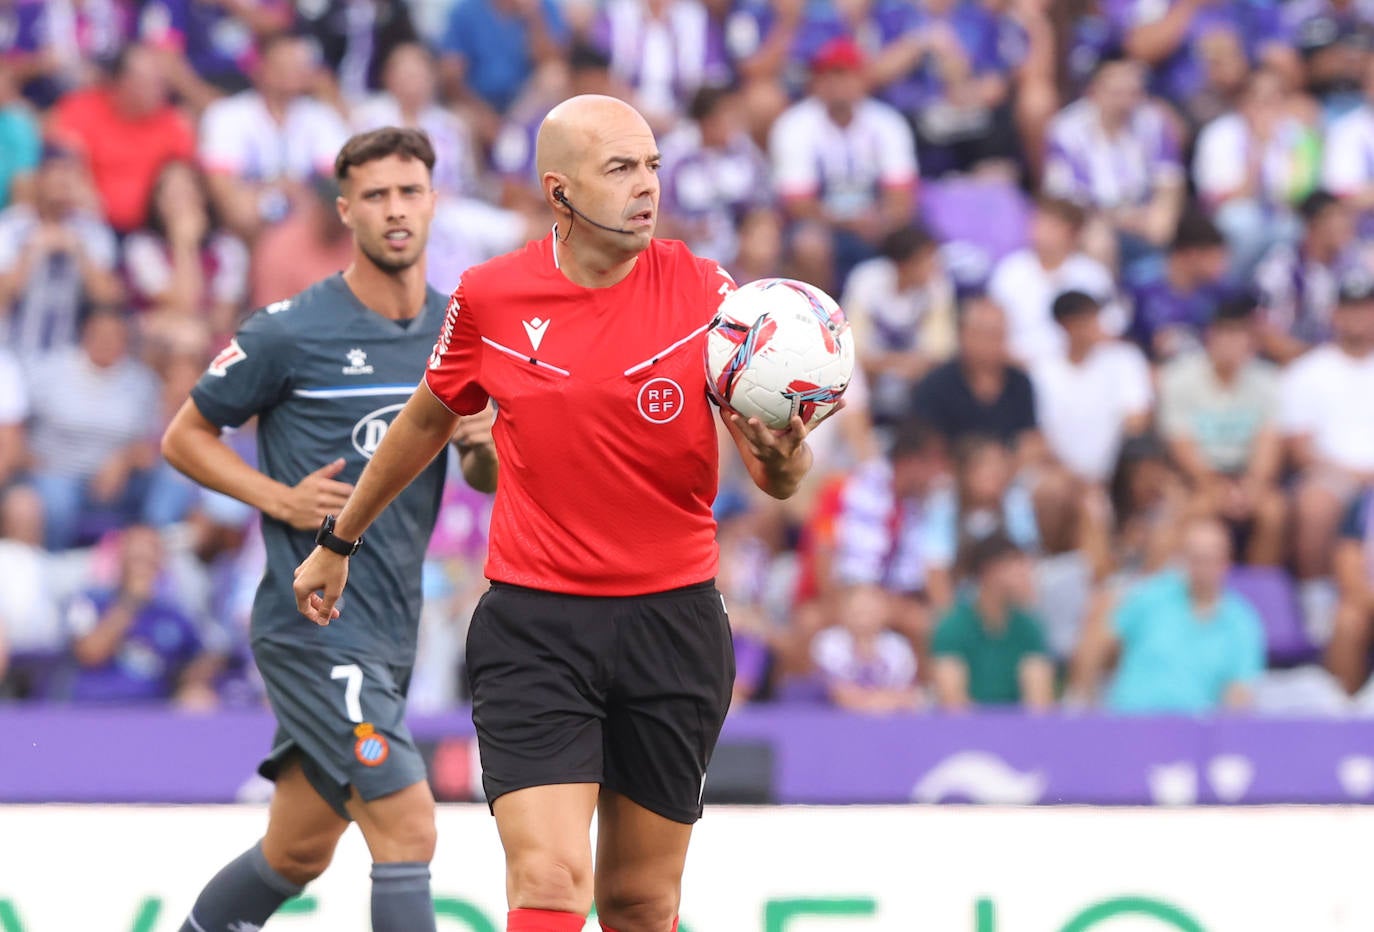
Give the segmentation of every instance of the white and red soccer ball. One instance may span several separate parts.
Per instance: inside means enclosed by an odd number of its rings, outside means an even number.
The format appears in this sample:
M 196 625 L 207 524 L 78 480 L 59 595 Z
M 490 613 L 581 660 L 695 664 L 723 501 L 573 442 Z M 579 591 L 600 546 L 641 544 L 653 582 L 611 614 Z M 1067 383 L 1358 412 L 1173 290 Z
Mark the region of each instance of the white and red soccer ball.
M 796 414 L 810 427 L 825 418 L 837 405 L 851 380 L 855 363 L 853 340 L 844 312 L 830 296 L 817 287 L 792 279 L 772 278 L 751 282 L 728 294 L 720 306 L 718 318 L 708 334 L 706 357 L 708 388 L 716 403 L 747 418 L 756 418 L 771 429 L 785 429 Z

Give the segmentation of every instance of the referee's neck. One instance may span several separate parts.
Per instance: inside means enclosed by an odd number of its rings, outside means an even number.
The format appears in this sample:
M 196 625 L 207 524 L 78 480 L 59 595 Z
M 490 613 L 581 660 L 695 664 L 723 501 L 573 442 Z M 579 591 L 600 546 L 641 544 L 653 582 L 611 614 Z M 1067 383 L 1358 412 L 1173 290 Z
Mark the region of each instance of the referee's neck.
M 638 260 L 639 251 L 627 254 L 622 250 L 611 251 L 597 248 L 595 244 L 579 240 L 575 228 L 567 240 L 554 236 L 554 247 L 558 269 L 571 282 L 584 288 L 605 288 L 617 284 L 629 275 Z

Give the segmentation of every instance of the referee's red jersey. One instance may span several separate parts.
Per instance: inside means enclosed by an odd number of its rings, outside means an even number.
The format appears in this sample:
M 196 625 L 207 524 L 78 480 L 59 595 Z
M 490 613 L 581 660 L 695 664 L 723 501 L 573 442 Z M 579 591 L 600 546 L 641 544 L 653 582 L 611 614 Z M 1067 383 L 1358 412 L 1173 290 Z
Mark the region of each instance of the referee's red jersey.
M 498 408 L 494 437 L 500 463 L 486 575 L 493 580 L 569 594 L 623 596 L 657 592 L 703 581 L 715 576 L 718 555 L 711 506 L 718 488 L 718 456 L 714 414 L 707 397 L 703 353 L 706 330 L 732 282 L 715 262 L 697 258 L 679 241 L 654 240 L 625 279 L 609 288 L 589 289 L 570 282 L 558 268 L 551 236 L 466 271 L 453 295 L 425 380 L 436 397 L 457 414 L 475 414 L 492 397 Z

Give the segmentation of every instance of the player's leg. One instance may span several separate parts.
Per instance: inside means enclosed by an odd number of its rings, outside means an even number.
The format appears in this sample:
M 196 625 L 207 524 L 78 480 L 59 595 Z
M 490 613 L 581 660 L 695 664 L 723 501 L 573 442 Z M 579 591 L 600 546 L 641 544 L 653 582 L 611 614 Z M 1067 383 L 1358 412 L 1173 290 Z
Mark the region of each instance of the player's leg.
M 640 599 L 632 616 L 622 620 L 616 654 L 615 702 L 608 706 L 605 727 L 606 766 L 601 799 L 595 886 L 598 914 L 607 932 L 668 932 L 676 926 L 681 877 L 692 826 L 701 815 L 706 770 L 729 705 L 735 670 L 730 628 L 723 601 L 713 585 L 704 585 Z
M 428 783 L 421 781 L 393 793 L 366 802 L 355 787 L 346 808 L 363 833 L 373 860 L 371 912 L 374 932 L 419 932 L 436 927 L 430 880 L 430 864 L 436 847 L 435 804 Z
M 598 809 L 598 838 L 595 880 L 595 899 L 601 924 L 605 932 L 669 932 L 676 929 L 682 877 L 692 826 L 663 817 L 637 804 L 618 792 L 606 790 L 601 793 Z
M 201 892 L 180 932 L 225 932 L 262 926 L 286 900 L 290 899 L 325 870 L 348 823 L 320 795 L 305 776 L 298 757 L 287 758 L 276 775 L 276 789 L 270 806 L 267 832 L 261 841 L 224 867 Z

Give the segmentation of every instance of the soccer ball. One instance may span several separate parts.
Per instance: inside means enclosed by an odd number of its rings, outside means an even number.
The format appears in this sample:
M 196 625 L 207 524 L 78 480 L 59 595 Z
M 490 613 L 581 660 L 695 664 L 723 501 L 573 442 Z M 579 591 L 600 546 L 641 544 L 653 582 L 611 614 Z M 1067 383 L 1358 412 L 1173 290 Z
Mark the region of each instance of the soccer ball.
M 717 404 L 747 418 L 756 418 L 771 429 L 785 429 L 794 415 L 799 415 L 809 428 L 834 410 L 851 379 L 855 362 L 852 335 L 843 312 L 827 293 L 809 284 L 789 279 L 773 278 L 748 283 L 727 295 L 720 306 L 718 317 L 707 335 L 706 363 L 709 392 Z

